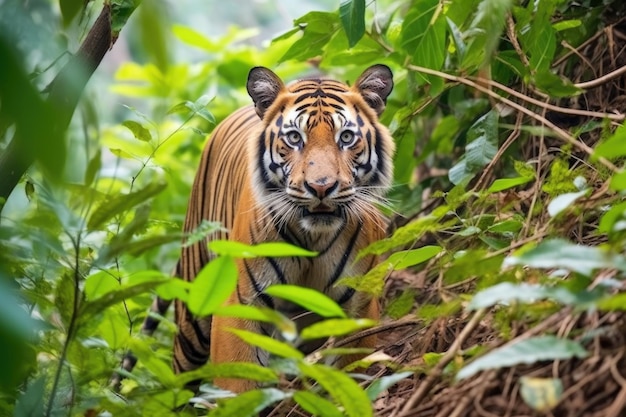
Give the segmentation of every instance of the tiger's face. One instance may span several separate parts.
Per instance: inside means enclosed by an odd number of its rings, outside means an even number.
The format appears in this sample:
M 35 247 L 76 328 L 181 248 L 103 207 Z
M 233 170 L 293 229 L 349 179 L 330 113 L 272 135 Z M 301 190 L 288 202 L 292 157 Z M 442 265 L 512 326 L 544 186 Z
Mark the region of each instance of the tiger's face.
M 257 184 L 257 201 L 268 209 L 273 223 L 280 227 L 289 226 L 314 234 L 335 232 L 352 218 L 363 220 L 377 209 L 375 205 L 384 202 L 384 195 L 392 181 L 392 155 L 395 147 L 388 130 L 377 121 L 393 85 L 391 72 L 387 66 L 377 65 L 366 70 L 353 87 L 331 80 L 303 80 L 286 87 L 274 73 L 265 68 L 256 67 L 249 74 L 248 90 L 263 121 L 263 129 L 253 147 L 254 163 L 253 176 Z

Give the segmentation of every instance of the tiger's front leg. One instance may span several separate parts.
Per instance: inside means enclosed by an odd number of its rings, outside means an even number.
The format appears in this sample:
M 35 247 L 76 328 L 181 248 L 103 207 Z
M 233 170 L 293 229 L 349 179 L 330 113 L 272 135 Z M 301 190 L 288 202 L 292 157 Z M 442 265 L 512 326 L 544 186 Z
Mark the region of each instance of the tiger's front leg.
M 224 317 L 214 316 L 213 320 L 211 336 L 211 362 L 218 363 L 249 362 L 259 364 L 258 348 L 252 346 L 243 341 L 227 329 L 236 329 L 245 330 L 258 333 L 260 329 L 259 324 L 253 321 L 230 317 Z M 256 382 L 245 379 L 221 378 L 216 378 L 213 383 L 223 389 L 229 390 L 236 393 L 240 393 L 257 388 Z

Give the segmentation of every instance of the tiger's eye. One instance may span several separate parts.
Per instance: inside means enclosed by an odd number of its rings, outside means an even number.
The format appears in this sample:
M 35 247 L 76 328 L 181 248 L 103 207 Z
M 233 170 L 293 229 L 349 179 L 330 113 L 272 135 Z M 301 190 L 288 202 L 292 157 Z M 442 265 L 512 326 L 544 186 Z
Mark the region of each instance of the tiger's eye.
M 296 131 L 292 131 L 287 133 L 286 137 L 287 143 L 293 146 L 297 146 L 300 145 L 302 141 L 302 137 L 300 133 Z
M 346 131 L 341 132 L 339 139 L 341 145 L 345 146 L 349 146 L 350 145 L 354 142 L 355 136 L 354 132 L 353 132 L 349 130 L 344 130 Z

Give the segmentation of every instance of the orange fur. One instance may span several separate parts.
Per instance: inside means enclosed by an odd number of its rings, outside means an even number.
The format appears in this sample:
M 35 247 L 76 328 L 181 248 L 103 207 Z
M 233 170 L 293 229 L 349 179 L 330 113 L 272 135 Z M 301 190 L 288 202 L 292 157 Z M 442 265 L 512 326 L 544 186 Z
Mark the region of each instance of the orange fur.
M 227 302 L 267 306 L 278 310 L 291 317 L 302 313 L 290 303 L 263 295 L 263 289 L 272 284 L 286 283 L 317 289 L 338 301 L 350 316 L 378 319 L 378 302 L 367 295 L 334 284 L 340 277 L 363 275 L 376 263 L 375 257 L 367 256 L 355 262 L 358 251 L 384 236 L 386 221 L 377 208 L 392 180 L 391 159 L 395 146 L 387 129 L 377 121 L 392 86 L 391 73 L 385 66 L 374 66 L 367 70 L 351 88 L 331 80 L 303 80 L 287 87 L 268 69 L 254 68 L 249 75 L 248 89 L 256 105 L 238 110 L 222 122 L 215 130 L 204 151 L 194 183 L 185 224 L 185 231 L 192 231 L 203 220 L 220 221 L 228 231 L 210 236 L 206 240 L 227 238 L 249 244 L 273 241 L 286 241 L 320 253 L 316 258 L 283 258 L 238 260 L 239 279 L 237 290 Z M 174 368 L 178 373 L 201 367 L 209 351 L 212 361 L 217 363 L 239 361 L 266 363 L 267 355 L 243 342 L 227 329 L 234 328 L 257 332 L 269 332 L 258 323 L 226 317 L 193 318 L 181 301 L 176 303 L 176 320 L 180 329 L 175 342 Z M 177 270 L 179 276 L 190 281 L 211 258 L 204 241 L 183 249 Z M 223 379 L 215 381 L 217 385 L 238 393 L 255 387 L 251 381 Z M 367 337 L 360 345 L 372 347 L 376 340 Z

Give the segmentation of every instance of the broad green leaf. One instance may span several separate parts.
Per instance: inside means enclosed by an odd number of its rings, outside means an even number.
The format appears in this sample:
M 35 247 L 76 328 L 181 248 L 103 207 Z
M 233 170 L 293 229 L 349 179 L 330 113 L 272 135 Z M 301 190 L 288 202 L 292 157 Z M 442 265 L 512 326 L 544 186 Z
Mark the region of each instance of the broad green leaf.
M 607 311 L 622 311 L 626 310 L 626 293 L 622 293 L 624 292 L 611 295 L 606 297 L 599 300 L 595 303 L 595 307 L 600 310 Z
M 284 242 L 271 242 L 254 245 L 248 245 L 234 241 L 220 240 L 210 241 L 208 246 L 210 250 L 219 255 L 225 255 L 238 258 L 273 257 L 281 257 L 304 256 L 310 257 L 317 256 L 317 252 L 313 252 Z
M 626 124 L 621 124 L 610 137 L 595 146 L 593 156 L 595 158 L 603 157 L 612 160 L 626 155 Z
M 582 24 L 581 20 L 576 19 L 573 19 L 569 20 L 564 20 L 557 22 L 552 25 L 555 31 L 557 31 L 557 32 L 578 27 L 580 27 Z
M 376 379 L 367 387 L 366 392 L 370 400 L 373 401 L 384 391 L 398 382 L 413 375 L 413 372 L 401 372 L 381 377 Z
M 424 246 L 417 249 L 395 252 L 385 261 L 392 265 L 395 270 L 405 269 L 405 268 L 419 264 L 428 260 L 440 253 L 443 249 L 439 246 L 432 245 L 430 246 Z
M 142 412 L 144 416 L 148 416 L 177 417 L 178 413 L 166 414 L 165 415 L 164 410 L 174 410 L 179 408 L 185 406 L 194 395 L 192 391 L 183 389 L 169 389 L 164 391 L 153 393 L 145 399 L 145 401 L 142 405 Z
M 116 216 L 123 213 L 133 207 L 158 194 L 166 188 L 166 183 L 155 182 L 137 191 L 126 194 L 118 194 L 110 197 L 99 205 L 91 214 L 87 223 L 88 230 L 94 230 L 99 229 L 106 222 Z
M 110 292 L 120 288 L 121 284 L 114 272 L 108 271 L 99 271 L 87 277 L 84 284 L 84 292 L 87 300 L 92 301 Z
M 141 141 L 148 142 L 152 140 L 152 136 L 149 130 L 139 123 L 131 120 L 127 120 L 123 122 L 122 121 L 122 125 L 129 129 L 133 134 L 135 138 Z
M 301 306 L 310 311 L 318 314 L 323 317 L 338 317 L 345 318 L 346 316 L 342 308 L 333 300 L 321 292 L 308 288 L 291 285 L 273 285 L 265 289 L 265 293 L 272 296 L 281 298 Z
M 284 358 L 300 359 L 304 358 L 304 354 L 288 344 L 275 339 L 271 337 L 244 330 L 236 329 L 227 329 L 236 335 L 248 344 L 262 348 L 268 352 Z
M 486 231 L 493 233 L 498 233 L 502 234 L 509 233 L 516 233 L 523 228 L 523 220 L 511 219 L 507 220 L 493 224 L 493 225 L 488 227 Z
M 589 190 L 586 189 L 581 191 L 559 195 L 550 202 L 547 209 L 550 216 L 554 217 L 564 210 L 568 208 L 579 198 L 588 194 Z
M 274 371 L 270 368 L 247 362 L 232 362 L 230 363 L 208 363 L 200 368 L 195 370 L 179 374 L 176 377 L 178 385 L 182 387 L 184 385 L 199 379 L 202 380 L 212 380 L 216 378 L 227 378 L 246 379 L 261 382 L 277 382 L 278 377 Z
M 574 357 L 583 358 L 589 354 L 578 342 L 549 335 L 545 335 L 514 342 L 492 351 L 480 357 L 464 367 L 459 371 L 456 377 L 457 380 L 468 378 L 483 370 L 515 366 L 521 364 L 531 364 L 542 361 L 559 360 L 569 359 Z
M 385 280 L 394 269 L 392 264 L 386 261 L 383 261 L 370 270 L 363 276 L 344 277 L 339 280 L 337 284 L 340 285 L 345 285 L 358 291 L 365 292 L 373 295 L 374 296 L 381 296 Z
M 590 292 L 573 293 L 567 289 L 561 286 L 550 287 L 537 284 L 531 284 L 527 283 L 515 284 L 508 282 L 503 282 L 482 290 L 475 294 L 470 303 L 467 309 L 474 310 L 489 307 L 500 303 L 509 304 L 513 302 L 532 303 L 545 299 L 550 299 L 563 304 L 583 307 L 598 299 L 598 295 Z
M 156 292 L 159 297 L 165 300 L 172 300 L 177 298 L 186 303 L 188 300 L 188 293 L 192 286 L 192 282 L 186 281 L 182 279 L 172 277 L 164 283 L 160 285 L 156 288 Z
M 601 217 L 598 229 L 601 233 L 609 233 L 614 231 L 618 231 L 622 230 L 626 228 L 626 224 L 624 221 L 626 218 L 626 201 L 614 205 Z
M 24 392 L 18 399 L 13 412 L 13 417 L 38 417 L 44 415 L 44 401 L 46 397 L 45 392 L 46 383 L 45 377 L 41 376 L 28 384 L 27 388 Z
M 520 255 L 507 257 L 504 262 L 503 266 L 514 265 L 521 265 L 536 268 L 560 268 L 576 272 L 590 277 L 593 270 L 603 268 L 617 268 L 621 270 L 626 270 L 626 264 L 624 260 L 598 247 L 594 247 L 572 244 L 564 240 L 558 239 L 550 239 L 542 242 L 534 248 L 527 251 Z
M 340 16 L 343 27 L 347 36 L 350 48 L 354 47 L 363 36 L 365 32 L 365 0 L 343 0 L 340 6 Z
M 534 75 L 533 79 L 537 87 L 554 97 L 571 97 L 579 94 L 583 91 L 574 85 L 571 81 L 561 76 L 552 73 L 548 68 Z
M 492 184 L 487 190 L 488 193 L 493 193 L 498 192 L 515 187 L 521 185 L 525 184 L 534 180 L 534 177 L 516 177 L 514 178 L 508 178 L 496 179 Z
M 466 52 L 460 65 L 462 69 L 472 69 L 475 67 L 481 67 L 490 62 L 498 46 L 506 20 L 506 16 L 513 6 L 513 0 L 481 0 L 477 7 L 472 21 L 469 28 L 464 33 L 467 45 Z
M 315 416 L 324 417 L 343 417 L 344 415 L 338 408 L 336 405 L 314 393 L 309 391 L 296 391 L 293 396 L 293 399 L 306 411 Z
M 360 330 L 372 327 L 377 323 L 373 320 L 367 319 L 329 319 L 315 323 L 303 329 L 300 334 L 301 338 L 305 340 L 324 338 L 334 336 L 341 336 L 353 333 Z
M 548 412 L 560 403 L 563 392 L 563 385 L 560 379 L 556 378 L 537 378 L 524 376 L 520 378 L 520 394 L 526 404 L 534 410 L 541 412 Z
M 289 397 L 291 395 L 274 388 L 266 388 L 264 389 L 250 391 L 237 395 L 236 397 L 227 399 L 219 402 L 219 406 L 213 410 L 207 415 L 210 417 L 255 417 L 268 406 Z
M 435 0 L 418 0 L 406 16 L 402 26 L 401 36 L 403 49 L 412 57 L 412 62 L 419 66 L 439 70 L 443 65 L 445 59 L 447 22 L 442 12 L 441 2 Z M 431 84 L 431 96 L 436 95 L 444 85 L 439 77 L 417 74 L 424 81 Z
M 626 171 L 624 171 L 613 175 L 612 179 L 611 177 L 610 188 L 611 190 L 620 191 L 626 190 Z
M 169 278 L 163 277 L 158 279 L 142 282 L 136 285 L 124 286 L 118 290 L 108 292 L 102 296 L 91 301 L 82 303 L 81 307 L 80 318 L 81 321 L 86 321 L 91 318 L 91 316 L 100 312 L 110 306 L 149 291 L 166 282 Z
M 458 220 L 453 220 L 446 222 L 440 222 L 441 218 L 448 212 L 448 206 L 440 206 L 440 208 L 429 215 L 421 217 L 405 226 L 398 228 L 391 237 L 380 240 L 371 244 L 359 253 L 359 258 L 371 254 L 380 255 L 394 248 L 408 244 L 412 242 L 417 242 L 425 233 L 443 230 L 455 224 Z
M 59 3 L 60 8 L 63 19 L 64 26 L 68 26 L 81 9 L 82 9 L 85 4 L 83 0 L 60 0 Z
M 450 181 L 456 185 L 461 183 L 470 179 L 494 158 L 498 149 L 498 113 L 492 110 L 477 120 L 469 129 L 467 135 L 467 139 L 466 152 L 458 163 L 450 169 L 449 174 Z
M 297 327 L 294 321 L 289 319 L 278 311 L 269 308 L 265 308 L 246 305 L 237 304 L 224 306 L 217 309 L 213 312 L 214 315 L 219 316 L 233 317 L 271 323 L 280 331 L 284 339 L 291 341 L 296 340 L 298 333 Z
M 231 295 L 236 290 L 238 273 L 236 265 L 233 259 L 228 256 L 222 256 L 212 260 L 200 270 L 193 282 L 189 294 L 187 306 L 192 313 L 201 317 L 210 315 L 223 304 Z
M 140 363 L 160 380 L 158 381 L 167 387 L 172 388 L 177 387 L 177 377 L 172 369 L 170 361 L 166 360 L 159 355 L 155 355 L 149 343 L 144 340 L 133 338 L 128 340 L 129 348 L 137 358 Z
M 189 27 L 181 25 L 172 25 L 172 33 L 180 40 L 185 43 L 189 45 L 194 46 L 209 52 L 216 52 L 220 50 L 219 46 L 199 32 Z
M 339 27 L 339 17 L 336 13 L 320 12 L 311 12 L 293 22 L 300 27 L 303 31 L 302 37 L 293 43 L 292 45 L 278 61 L 283 62 L 292 59 L 301 61 L 310 58 L 322 55 L 325 47 Z
M 332 398 L 344 408 L 345 415 L 352 417 L 368 417 L 373 416 L 372 406 L 366 393 L 352 378 L 340 371 L 324 365 L 299 363 L 299 367 L 303 375 L 315 380 L 330 394 Z
M 111 29 L 115 38 L 119 37 L 119 33 L 125 25 L 127 21 L 138 6 L 141 2 L 137 0 L 115 0 L 111 2 Z
M 408 288 L 400 293 L 400 295 L 388 301 L 387 305 L 385 309 L 385 314 L 394 319 L 398 319 L 408 314 L 413 308 L 415 303 L 416 292 L 413 288 Z

